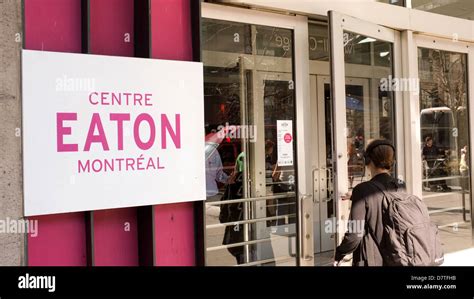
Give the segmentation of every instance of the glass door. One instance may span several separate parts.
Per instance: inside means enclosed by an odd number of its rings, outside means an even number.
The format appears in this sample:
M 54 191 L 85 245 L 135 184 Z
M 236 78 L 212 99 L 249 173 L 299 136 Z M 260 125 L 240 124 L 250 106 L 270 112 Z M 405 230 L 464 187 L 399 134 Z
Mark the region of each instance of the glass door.
M 202 36 L 202 58 L 204 65 L 205 111 L 206 133 L 206 175 L 207 197 L 205 204 L 205 239 L 206 265 L 267 266 L 291 266 L 300 264 L 299 209 L 300 194 L 306 194 L 304 166 L 300 167 L 298 161 L 304 161 L 304 151 L 298 151 L 306 139 L 303 134 L 300 142 L 296 135 L 303 123 L 296 116 L 304 98 L 302 91 L 295 83 L 302 72 L 298 72 L 303 64 L 295 57 L 295 51 L 299 49 L 297 40 L 301 42 L 307 20 L 302 17 L 291 17 L 203 3 Z
M 335 233 L 332 229 L 336 219 L 336 211 L 334 194 L 332 140 L 332 110 L 330 76 L 311 75 L 311 111 L 314 116 L 312 119 L 312 141 L 313 191 L 314 204 L 313 209 L 313 221 L 315 265 L 322 266 L 332 265 L 333 252 L 335 247 Z M 367 101 L 369 98 L 369 78 L 352 78 L 346 78 L 346 87 L 347 101 L 351 106 L 347 108 L 348 113 L 352 114 L 352 118 L 362 122 L 369 122 L 360 115 L 363 107 L 368 105 Z M 350 169 L 350 174 L 349 181 L 353 185 L 364 179 L 363 162 L 360 156 L 349 165 Z
M 294 144 L 295 130 L 295 101 L 293 77 L 290 68 L 285 72 L 279 72 L 257 71 L 256 76 L 255 100 L 249 106 L 250 114 L 254 116 L 251 122 L 257 129 L 257 142 L 249 145 L 250 161 L 253 161 L 249 178 L 253 186 L 250 191 L 250 197 L 262 197 L 268 199 L 255 201 L 252 208 L 254 218 L 265 220 L 256 223 L 253 232 L 253 239 L 269 239 L 267 243 L 257 243 L 254 249 L 256 257 L 261 260 L 276 259 L 271 262 L 280 265 L 295 265 L 295 259 L 297 255 L 297 214 L 295 158 Z
M 396 147 L 400 137 L 395 135 L 396 131 L 395 109 L 401 108 L 396 101 L 399 97 L 400 90 L 393 83 L 395 79 L 400 78 L 398 62 L 400 44 L 399 32 L 332 11 L 329 12 L 331 49 L 330 63 L 331 67 L 331 87 L 332 101 L 334 148 L 333 156 L 336 219 L 332 227 L 336 236 L 335 240 L 337 245 L 341 241 L 346 230 L 350 209 L 350 200 L 341 200 L 342 196 L 350 192 L 359 183 L 370 179 L 370 175 L 365 169 L 362 157 L 366 146 L 372 139 L 389 139 Z M 402 167 L 396 165 L 394 174 L 401 174 Z M 397 161 L 404 161 L 400 157 L 401 149 L 397 148 Z M 352 77 L 366 78 L 356 80 Z

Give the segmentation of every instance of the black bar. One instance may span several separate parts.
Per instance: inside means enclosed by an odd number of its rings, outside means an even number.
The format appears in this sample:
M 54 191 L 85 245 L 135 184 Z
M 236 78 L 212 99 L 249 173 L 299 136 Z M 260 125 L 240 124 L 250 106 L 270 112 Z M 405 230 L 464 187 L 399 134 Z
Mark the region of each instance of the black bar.
M 153 227 L 154 223 L 153 218 L 153 206 L 143 206 L 141 207 L 137 207 L 137 220 L 138 246 L 139 266 L 154 266 L 154 244 Z
M 84 215 L 85 220 L 86 240 L 86 254 L 87 266 L 93 266 L 95 265 L 94 256 L 94 230 L 93 211 L 87 211 L 83 213 Z
M 150 5 L 149 0 L 135 0 L 134 3 L 134 52 L 135 50 L 134 57 L 149 58 L 151 53 L 150 48 Z
M 89 53 L 90 49 L 90 0 L 81 0 L 81 37 L 82 53 L 86 53 L 85 54 Z
M 13 267 L 9 268 L 0 268 L 0 297 L 5 298 L 12 296 L 50 295 L 59 296 L 69 295 L 80 296 L 88 295 L 129 296 L 138 297 L 138 295 L 149 294 L 157 295 L 161 298 L 166 295 L 177 296 L 216 298 L 234 297 L 249 298 L 275 297 L 294 298 L 305 296 L 309 298 L 319 298 L 323 296 L 354 298 L 414 297 L 473 298 L 472 279 L 474 275 L 474 268 L 461 267 L 457 268 L 442 267 L 394 268 L 373 268 L 331 267 L 326 268 L 308 267 L 236 267 L 232 268 L 206 267 L 176 267 L 58 267 L 54 268 L 32 267 Z M 40 289 L 24 288 L 19 288 L 19 283 L 25 280 L 27 274 L 30 281 L 32 276 L 55 276 L 55 292 L 47 292 L 52 288 L 52 284 Z M 442 288 L 425 287 L 438 285 Z

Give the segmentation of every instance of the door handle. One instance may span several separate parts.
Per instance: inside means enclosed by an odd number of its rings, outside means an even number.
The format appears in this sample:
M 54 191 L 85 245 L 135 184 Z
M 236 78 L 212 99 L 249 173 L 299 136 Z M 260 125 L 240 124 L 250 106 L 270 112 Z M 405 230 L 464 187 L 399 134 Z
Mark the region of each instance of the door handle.
M 301 196 L 301 209 L 302 221 L 301 219 L 302 225 L 302 247 L 301 256 L 303 260 L 309 262 L 313 260 L 313 234 L 312 213 L 313 205 L 312 194 L 306 194 Z

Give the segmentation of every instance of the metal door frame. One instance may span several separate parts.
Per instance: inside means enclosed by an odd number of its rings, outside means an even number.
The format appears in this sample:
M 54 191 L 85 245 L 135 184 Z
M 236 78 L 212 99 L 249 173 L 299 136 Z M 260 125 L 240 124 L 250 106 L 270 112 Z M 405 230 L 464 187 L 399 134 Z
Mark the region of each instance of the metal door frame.
M 299 133 L 295 136 L 296 150 L 297 192 L 298 214 L 301 214 L 301 207 L 306 203 L 312 202 L 312 192 L 311 167 L 307 163 L 310 158 L 310 140 L 311 122 L 309 88 L 309 68 L 308 19 L 304 16 L 291 16 L 233 7 L 207 3 L 202 3 L 202 17 L 205 18 L 221 20 L 258 25 L 269 26 L 293 30 L 294 41 L 293 50 L 294 56 L 293 71 L 295 80 L 296 120 L 295 131 Z M 304 236 L 312 235 L 312 227 L 303 215 L 298 215 L 298 235 L 297 248 L 299 257 L 297 260 L 297 265 L 313 265 L 312 250 L 312 242 L 303 242 Z M 313 215 L 309 215 L 310 220 Z
M 409 52 L 413 55 L 413 59 L 416 63 L 410 63 L 407 72 L 415 78 L 419 78 L 418 59 L 418 48 L 422 48 L 433 49 L 450 52 L 465 54 L 467 58 L 466 72 L 467 84 L 468 123 L 469 148 L 472 149 L 474 145 L 474 140 L 473 135 L 474 129 L 474 106 L 471 102 L 474 98 L 474 80 L 472 80 L 474 72 L 474 47 L 473 43 L 464 42 L 459 40 L 442 38 L 408 32 L 408 36 L 412 38 L 409 44 Z M 421 140 L 420 123 L 420 101 L 419 94 L 411 91 L 409 95 L 410 103 L 410 109 L 415 120 L 413 123 L 414 128 L 410 140 L 419 146 L 423 144 L 423 140 Z M 422 163 L 421 155 L 417 155 L 413 154 L 411 159 L 415 169 L 413 175 L 415 180 L 422 182 L 422 174 L 420 170 Z M 423 198 L 422 193 L 422 184 L 413 187 L 413 192 L 421 198 Z M 471 239 L 474 239 L 474 213 L 471 212 L 470 218 L 471 224 Z M 474 164 L 472 151 L 470 150 L 469 162 L 470 161 L 469 169 L 474 169 Z M 473 206 L 474 196 L 470 191 L 468 200 L 471 207 Z M 470 186 L 474 186 L 474 176 L 470 170 Z
M 313 221 L 320 221 L 322 226 L 324 225 L 322 222 L 323 221 L 321 216 L 324 209 L 327 209 L 327 202 L 324 197 L 320 195 L 320 192 L 324 192 L 318 184 L 323 180 L 334 179 L 327 175 L 326 162 L 326 143 L 325 119 L 327 116 L 325 115 L 324 98 L 324 85 L 327 84 L 331 85 L 331 79 L 329 75 L 311 74 L 311 90 L 316 92 L 315 97 L 312 98 L 312 114 L 317 116 L 312 118 L 312 124 L 315 129 L 312 135 L 313 143 L 313 182 L 313 197 L 316 209 L 320 215 L 313 215 Z M 372 78 L 354 77 L 349 77 L 345 79 L 345 85 L 356 85 L 363 87 L 364 100 L 365 99 L 370 96 L 369 82 Z M 318 235 L 320 240 L 316 240 L 317 242 L 321 241 L 321 248 L 325 247 L 322 238 L 321 233 L 315 232 L 315 240 Z M 321 249 L 321 253 L 328 250 Z M 320 145 L 324 142 L 324 146 Z M 318 159 L 314 159 L 316 155 Z M 332 181 L 333 188 L 335 187 Z
M 336 198 L 339 198 L 348 192 L 348 174 L 347 165 L 348 161 L 347 148 L 347 137 L 346 117 L 345 113 L 340 113 L 336 115 L 337 111 L 345 111 L 346 107 L 345 98 L 345 83 L 346 75 L 343 37 L 344 30 L 392 43 L 393 45 L 393 55 L 394 61 L 392 65 L 392 76 L 395 78 L 401 78 L 401 46 L 400 33 L 395 30 L 333 11 L 328 11 L 329 18 L 330 40 L 331 46 L 330 50 L 331 80 L 331 93 L 333 101 L 333 118 L 334 122 L 333 127 L 335 175 L 334 177 Z M 405 161 L 403 120 L 395 120 L 396 161 Z M 349 202 L 336 199 L 336 213 L 338 220 L 346 221 L 349 216 Z M 395 110 L 394 117 L 403 111 L 402 95 L 400 91 L 394 91 L 394 106 Z M 342 239 L 346 228 L 339 224 L 336 235 L 336 246 Z M 405 163 L 399 163 L 397 166 L 397 173 L 400 179 L 404 179 L 405 169 Z

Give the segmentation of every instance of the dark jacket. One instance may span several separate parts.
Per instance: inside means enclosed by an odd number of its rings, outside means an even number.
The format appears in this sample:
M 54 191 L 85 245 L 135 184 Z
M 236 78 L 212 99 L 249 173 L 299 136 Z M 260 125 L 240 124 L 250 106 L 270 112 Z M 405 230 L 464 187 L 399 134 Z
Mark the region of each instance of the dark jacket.
M 349 223 L 354 223 L 351 221 L 363 221 L 364 232 L 350 231 L 346 232 L 342 242 L 336 249 L 335 261 L 339 261 L 347 254 L 353 253 L 353 266 L 383 266 L 383 260 L 377 244 L 381 244 L 383 233 L 382 210 L 382 205 L 383 195 L 377 187 L 367 181 L 356 186 L 353 190 L 351 198 L 352 202 Z M 388 174 L 379 174 L 372 178 L 372 181 L 380 182 L 387 190 L 392 191 L 405 188 L 405 184 L 402 182 L 393 178 Z

